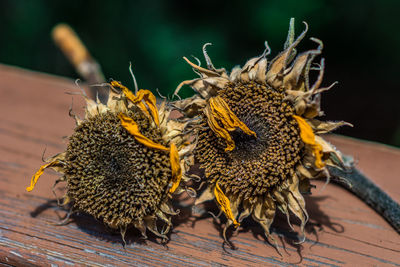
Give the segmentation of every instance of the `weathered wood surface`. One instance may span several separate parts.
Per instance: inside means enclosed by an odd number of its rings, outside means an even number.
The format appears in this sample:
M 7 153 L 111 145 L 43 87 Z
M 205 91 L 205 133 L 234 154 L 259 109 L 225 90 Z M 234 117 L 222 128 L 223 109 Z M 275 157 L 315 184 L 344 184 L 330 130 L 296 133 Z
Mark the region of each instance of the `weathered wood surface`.
M 124 249 L 118 234 L 107 232 L 100 223 L 85 215 L 73 216 L 73 222 L 65 226 L 54 226 L 65 213 L 57 207 L 51 187 L 58 174 L 49 170 L 44 174 L 33 192 L 27 193 L 25 189 L 32 175 L 41 164 L 42 151 L 47 147 L 46 156 L 63 151 L 67 142 L 62 137 L 72 134 L 74 123 L 68 115 L 72 97 L 64 92 L 78 92 L 77 88 L 72 80 L 17 69 L 4 66 L 0 66 L 0 219 L 0 265 L 57 265 L 61 266 L 78 265 L 113 265 L 117 266 L 136 265 L 161 266 L 165 265 L 210 266 L 226 265 L 231 266 L 301 265 L 308 266 L 400 266 L 400 237 L 389 224 L 359 199 L 340 187 L 330 184 L 322 191 L 323 182 L 316 181 L 317 187 L 312 196 L 306 198 L 310 219 L 307 229 L 307 239 L 302 245 L 296 245 L 293 239 L 294 233 L 290 231 L 285 219 L 279 215 L 273 225 L 273 230 L 283 251 L 283 258 L 263 239 L 260 227 L 249 220 L 239 234 L 230 238 L 237 249 L 233 250 L 223 245 L 220 230 L 211 217 L 197 218 L 189 215 L 188 209 L 184 209 L 175 221 L 175 227 L 170 237 L 171 241 L 165 246 L 157 243 L 155 238 L 145 241 L 140 240 L 136 231 L 132 230 L 127 233 L 127 245 Z M 396 200 L 400 202 L 400 150 L 376 144 L 331 135 L 330 139 L 343 152 L 354 155 L 359 168 Z M 80 111 L 84 104 L 79 96 L 74 96 L 74 110 Z

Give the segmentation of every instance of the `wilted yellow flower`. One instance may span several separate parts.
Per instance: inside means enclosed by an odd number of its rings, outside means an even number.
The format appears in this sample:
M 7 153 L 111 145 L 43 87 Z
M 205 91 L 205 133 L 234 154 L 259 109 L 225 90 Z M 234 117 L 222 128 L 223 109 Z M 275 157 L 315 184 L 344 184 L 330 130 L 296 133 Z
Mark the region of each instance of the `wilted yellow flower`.
M 49 158 L 46 162 L 32 178 L 31 184 L 26 190 L 31 191 L 46 168 L 51 168 L 64 175 L 57 182 L 62 181 L 67 183 L 67 189 L 63 204 L 72 203 L 72 212 L 79 211 L 90 214 L 97 219 L 104 222 L 108 227 L 120 230 L 123 239 L 128 227 L 133 226 L 140 230 L 145 238 L 147 229 L 164 239 L 171 226 L 171 216 L 176 214 L 170 203 L 172 193 L 179 193 L 186 189 L 180 182 L 189 179 L 186 175 L 186 171 L 193 157 L 192 151 L 193 145 L 188 145 L 188 137 L 184 132 L 187 123 L 174 120 L 168 118 L 171 110 L 165 101 L 157 109 L 155 96 L 149 90 L 140 90 L 135 94 L 130 91 L 118 82 L 114 81 L 109 84 L 110 90 L 107 105 L 85 98 L 87 104 L 84 121 L 73 115 L 76 121 L 76 127 L 69 141 L 66 151 Z M 162 229 L 157 228 L 158 220 L 164 223 Z
M 277 209 L 281 210 L 287 217 L 290 225 L 289 216 L 291 212 L 301 220 L 301 230 L 304 237 L 304 227 L 308 219 L 305 203 L 302 193 L 310 193 L 311 186 L 310 179 L 320 177 L 329 177 L 328 166 L 345 166 L 341 154 L 320 136 L 348 123 L 342 122 L 325 122 L 315 119 L 323 113 L 320 109 L 320 93 L 332 87 L 320 88 L 324 71 L 324 58 L 317 64 L 313 64 L 313 60 L 320 54 L 323 46 L 321 40 L 310 38 L 319 46 L 315 49 L 300 54 L 296 57 L 296 47 L 306 34 L 307 28 L 295 40 L 294 35 L 294 20 L 291 19 L 288 37 L 283 51 L 270 62 L 266 59 L 270 51 L 267 42 L 265 52 L 260 56 L 251 59 L 241 68 L 236 66 L 229 75 L 223 68 L 216 70 L 206 51 L 207 44 L 202 47 L 208 68 L 203 68 L 185 59 L 200 77 L 192 80 L 182 82 L 174 93 L 177 94 L 183 85 L 190 85 L 197 93 L 194 97 L 174 102 L 175 107 L 189 117 L 199 116 L 201 121 L 196 129 L 198 142 L 195 151 L 195 156 L 204 170 L 208 187 L 197 200 L 196 204 L 215 198 L 228 220 L 223 233 L 226 240 L 226 229 L 231 225 L 239 226 L 243 219 L 251 215 L 264 229 L 266 236 L 274 240 L 270 235 L 270 228 Z M 309 85 L 309 74 L 310 70 L 319 70 L 319 76 L 313 85 Z

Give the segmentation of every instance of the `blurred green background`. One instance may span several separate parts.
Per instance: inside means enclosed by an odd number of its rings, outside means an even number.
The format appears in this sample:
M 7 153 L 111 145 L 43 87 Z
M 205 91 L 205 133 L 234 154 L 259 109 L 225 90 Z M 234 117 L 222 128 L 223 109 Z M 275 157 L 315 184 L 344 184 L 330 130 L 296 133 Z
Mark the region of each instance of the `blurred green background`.
M 295 17 L 297 34 L 304 30 L 301 21 L 305 21 L 311 26 L 307 36 L 322 39 L 325 45 L 323 56 L 326 60 L 326 73 L 323 85 L 327 86 L 335 81 L 339 81 L 338 85 L 323 95 L 322 106 L 328 120 L 345 120 L 354 124 L 354 128 L 346 127 L 339 130 L 341 134 L 400 146 L 399 70 L 400 54 L 400 35 L 397 31 L 400 25 L 395 19 L 400 9 L 400 2 L 392 0 L 374 1 L 370 0 L 340 1 L 329 0 L 251 1 L 163 1 L 159 0 L 135 1 L 91 1 L 1 0 L 0 5 L 0 63 L 19 66 L 37 71 L 78 78 L 73 68 L 51 40 L 50 32 L 55 23 L 66 22 L 72 26 L 101 65 L 106 78 L 115 78 L 133 89 L 133 85 L 128 69 L 130 60 L 140 88 L 150 89 L 154 92 L 157 87 L 164 95 L 170 95 L 181 80 L 196 78 L 191 68 L 182 60 L 182 56 L 196 56 L 202 59 L 201 46 L 208 41 L 214 44 L 207 49 L 216 67 L 224 67 L 228 70 L 237 65 L 242 65 L 251 57 L 261 54 L 264 49 L 264 40 L 268 41 L 272 49 L 271 59 L 282 49 L 286 36 L 290 17 Z M 299 51 L 315 47 L 315 43 L 305 39 L 299 47 Z M 186 97 L 192 89 L 186 88 Z

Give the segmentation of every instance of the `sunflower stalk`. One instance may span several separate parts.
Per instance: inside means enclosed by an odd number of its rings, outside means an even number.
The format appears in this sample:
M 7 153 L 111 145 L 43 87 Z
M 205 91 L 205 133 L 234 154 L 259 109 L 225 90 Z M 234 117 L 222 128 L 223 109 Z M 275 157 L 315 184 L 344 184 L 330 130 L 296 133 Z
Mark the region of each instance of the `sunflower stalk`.
M 95 87 L 94 86 L 90 87 L 92 98 L 98 98 L 101 103 L 106 103 L 107 101 L 109 87 L 104 85 L 105 79 L 100 66 L 96 60 L 92 57 L 86 47 L 75 32 L 69 25 L 61 23 L 61 24 L 56 25 L 52 31 L 52 38 L 56 44 L 68 59 L 74 67 L 77 73 L 90 85 L 100 85 Z

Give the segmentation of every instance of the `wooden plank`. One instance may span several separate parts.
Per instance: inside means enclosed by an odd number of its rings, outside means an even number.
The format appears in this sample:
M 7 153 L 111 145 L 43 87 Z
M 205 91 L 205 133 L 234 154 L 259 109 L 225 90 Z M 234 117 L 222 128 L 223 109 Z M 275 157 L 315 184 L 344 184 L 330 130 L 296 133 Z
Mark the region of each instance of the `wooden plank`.
M 103 265 L 122 266 L 130 265 L 147 266 L 181 265 L 190 266 L 263 266 L 268 265 L 341 266 L 345 265 L 370 266 L 400 266 L 400 237 L 379 215 L 356 197 L 338 186 L 330 184 L 322 191 L 323 181 L 316 181 L 317 187 L 312 196 L 305 197 L 311 220 L 306 228 L 307 236 L 305 243 L 298 245 L 294 244 L 295 233 L 291 232 L 283 216 L 278 215 L 273 225 L 273 231 L 279 238 L 279 245 L 284 248 L 283 258 L 264 240 L 260 227 L 250 220 L 246 221 L 238 235 L 231 238 L 237 249 L 233 250 L 223 246 L 219 226 L 214 223 L 211 217 L 190 216 L 190 206 L 183 207 L 179 217 L 174 218 L 174 229 L 167 245 L 160 245 L 152 235 L 146 242 L 140 239 L 137 231 L 133 229 L 127 232 L 128 245 L 124 248 L 118 233 L 109 233 L 103 225 L 85 214 L 76 215 L 73 222 L 65 226 L 53 226 L 65 212 L 58 208 L 50 187 L 58 175 L 47 170 L 32 193 L 25 192 L 31 176 L 41 164 L 42 151 L 47 147 L 46 155 L 51 155 L 64 150 L 67 142 L 61 137 L 71 135 L 75 123 L 67 116 L 72 96 L 64 93 L 79 91 L 72 80 L 17 69 L 0 65 L 0 150 L 2 156 L 0 160 L 0 263 L 12 265 L 54 265 L 65 266 L 82 265 L 99 266 Z M 400 150 L 380 145 L 337 136 L 329 136 L 330 140 L 346 153 L 355 155 L 359 168 L 396 200 L 400 201 L 400 163 Z M 85 105 L 79 96 L 74 96 L 74 110 L 79 111 Z M 189 204 L 194 200 L 189 198 L 182 203 Z

